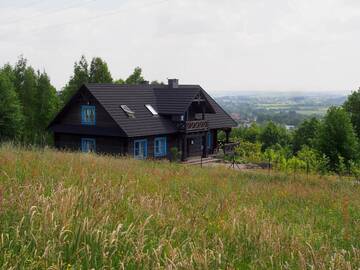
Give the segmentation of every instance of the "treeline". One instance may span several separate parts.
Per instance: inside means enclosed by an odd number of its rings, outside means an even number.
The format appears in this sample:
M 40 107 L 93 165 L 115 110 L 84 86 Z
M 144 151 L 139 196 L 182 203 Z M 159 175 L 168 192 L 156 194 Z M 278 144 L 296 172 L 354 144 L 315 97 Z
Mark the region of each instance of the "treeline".
M 35 70 L 22 55 L 14 65 L 6 64 L 0 68 L 0 141 L 10 140 L 24 144 L 30 144 L 43 145 L 51 143 L 51 137 L 46 130 L 48 124 L 59 110 L 79 88 L 83 83 L 99 83 L 138 84 L 144 82 L 141 68 L 137 67 L 134 71 L 128 78 L 114 80 L 105 61 L 98 57 L 93 58 L 90 63 L 83 55 L 80 60 L 74 64 L 73 73 L 68 82 L 60 91 L 56 91 L 55 87 L 52 85 L 48 74 L 44 71 Z M 152 84 L 159 84 L 155 80 Z
M 310 117 L 312 116 L 310 116 L 298 113 L 296 111 L 292 110 L 288 111 L 287 110 L 276 112 L 278 111 L 275 111 L 262 109 L 256 111 L 255 114 L 257 116 L 257 120 L 255 120 L 259 123 L 265 123 L 271 121 L 280 124 L 297 126 Z M 314 115 L 313 117 L 318 117 Z
M 347 173 L 355 174 L 360 177 L 360 89 L 351 94 L 342 106 L 337 107 L 335 106 L 329 108 L 323 119 L 311 118 L 302 122 L 297 129 L 290 131 L 286 130 L 284 126 L 270 122 L 261 126 L 254 124 L 248 128 L 241 127 L 233 130 L 231 135 L 234 140 L 241 143 L 236 150 L 236 158 L 241 162 L 269 162 L 274 167 L 281 170 L 296 169 L 302 169 L 307 171 Z

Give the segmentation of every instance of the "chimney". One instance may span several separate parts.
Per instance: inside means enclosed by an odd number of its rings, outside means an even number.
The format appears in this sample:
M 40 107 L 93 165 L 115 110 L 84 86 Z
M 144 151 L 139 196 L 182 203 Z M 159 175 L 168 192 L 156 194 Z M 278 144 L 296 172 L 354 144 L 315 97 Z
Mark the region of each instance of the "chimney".
M 178 88 L 179 83 L 178 85 L 178 79 L 168 79 L 168 87 L 171 88 Z

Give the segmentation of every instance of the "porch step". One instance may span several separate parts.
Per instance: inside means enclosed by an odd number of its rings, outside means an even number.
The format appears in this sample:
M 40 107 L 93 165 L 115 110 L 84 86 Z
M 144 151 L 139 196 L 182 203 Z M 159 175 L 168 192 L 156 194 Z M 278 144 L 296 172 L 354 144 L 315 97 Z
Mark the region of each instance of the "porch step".
M 222 159 L 217 159 L 213 157 L 201 158 L 197 157 L 195 158 L 191 158 L 184 162 L 182 162 L 183 164 L 190 165 L 197 165 L 209 163 L 214 163 L 222 161 L 220 160 Z

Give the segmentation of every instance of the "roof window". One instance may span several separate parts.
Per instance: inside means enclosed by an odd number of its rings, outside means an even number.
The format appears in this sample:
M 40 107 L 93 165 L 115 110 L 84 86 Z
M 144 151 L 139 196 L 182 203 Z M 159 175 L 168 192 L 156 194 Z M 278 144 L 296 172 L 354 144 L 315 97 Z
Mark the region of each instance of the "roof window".
M 144 106 L 151 112 L 153 116 L 158 116 L 158 112 L 151 106 L 153 105 L 147 104 Z
M 129 118 L 135 118 L 135 112 L 130 109 L 127 105 L 120 105 L 120 106 L 124 112 L 128 115 Z

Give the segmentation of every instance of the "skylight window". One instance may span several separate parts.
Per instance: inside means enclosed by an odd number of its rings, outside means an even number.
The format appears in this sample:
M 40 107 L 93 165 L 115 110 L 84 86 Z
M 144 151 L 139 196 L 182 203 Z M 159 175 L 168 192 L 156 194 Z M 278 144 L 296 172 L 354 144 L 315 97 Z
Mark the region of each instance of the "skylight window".
M 135 118 L 135 112 L 130 109 L 127 105 L 120 105 L 120 106 L 124 112 L 128 115 L 129 118 Z
M 158 116 L 158 112 L 151 106 L 153 105 L 147 104 L 145 106 L 153 115 L 154 116 Z

